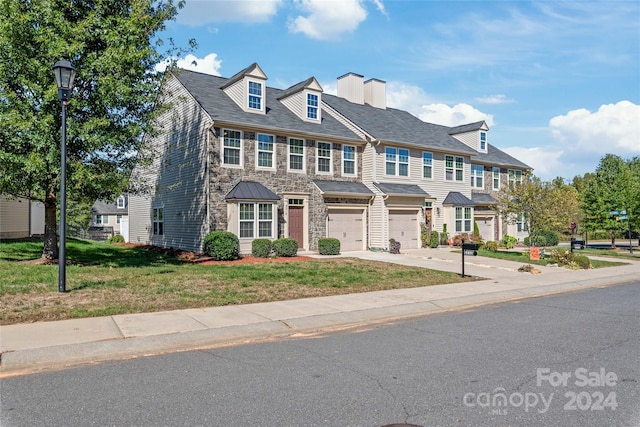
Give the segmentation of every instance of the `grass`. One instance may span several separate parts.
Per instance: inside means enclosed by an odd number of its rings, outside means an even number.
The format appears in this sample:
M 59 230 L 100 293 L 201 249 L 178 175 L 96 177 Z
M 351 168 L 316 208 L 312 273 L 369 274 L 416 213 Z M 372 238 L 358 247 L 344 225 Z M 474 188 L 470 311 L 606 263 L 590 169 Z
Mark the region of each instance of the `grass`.
M 483 249 L 478 250 L 478 255 L 493 258 L 525 263 L 545 266 L 553 262 L 547 257 L 543 257 L 539 260 L 529 260 L 529 251 L 494 251 Z M 617 261 L 607 261 L 590 258 L 590 264 L 592 268 L 614 267 L 615 266 L 625 265 L 628 263 Z M 574 253 L 580 255 L 594 255 L 603 256 L 603 254 L 597 253 L 591 253 L 592 250 L 583 250 L 574 250 Z M 550 249 L 546 249 L 547 254 L 550 253 Z M 594 251 L 602 251 L 600 250 L 593 250 Z
M 317 259 L 303 259 L 280 262 L 265 260 L 261 262 L 206 265 L 188 262 L 183 259 L 148 248 L 117 245 L 73 239 L 68 239 L 67 244 L 66 294 L 57 293 L 58 266 L 33 262 L 41 256 L 42 242 L 35 240 L 0 242 L 0 324 L 110 315 L 274 301 L 309 297 L 435 285 L 475 280 L 471 278 L 461 278 L 458 274 L 408 266 L 349 258 Z

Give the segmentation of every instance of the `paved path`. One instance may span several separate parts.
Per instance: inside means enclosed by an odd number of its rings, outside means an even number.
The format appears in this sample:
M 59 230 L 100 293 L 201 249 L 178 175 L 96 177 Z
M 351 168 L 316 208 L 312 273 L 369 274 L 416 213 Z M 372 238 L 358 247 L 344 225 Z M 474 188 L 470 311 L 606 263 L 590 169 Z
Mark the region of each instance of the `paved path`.
M 632 281 L 640 279 L 640 261 L 631 261 L 625 266 L 576 271 L 555 267 L 539 267 L 540 274 L 523 273 L 516 270 L 523 264 L 489 258 L 466 256 L 465 274 L 485 278 L 478 281 L 425 287 L 232 306 L 182 310 L 12 325 L 0 327 L 0 376 L 16 374 L 110 360 L 190 350 L 246 341 L 279 337 L 428 314 L 492 303 Z M 380 252 L 351 252 L 344 256 L 388 262 L 461 273 L 461 255 L 444 248 L 408 250 L 399 255 Z

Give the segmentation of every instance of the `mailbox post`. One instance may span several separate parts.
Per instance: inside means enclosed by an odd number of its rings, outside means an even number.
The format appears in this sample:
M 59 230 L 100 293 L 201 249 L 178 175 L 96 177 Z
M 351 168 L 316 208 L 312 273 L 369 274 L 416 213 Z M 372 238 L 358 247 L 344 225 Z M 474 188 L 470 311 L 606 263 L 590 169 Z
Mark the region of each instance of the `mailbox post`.
M 473 256 L 477 256 L 477 251 L 479 248 L 479 244 L 473 243 L 464 243 L 464 239 L 462 242 L 462 277 L 465 277 L 465 255 Z

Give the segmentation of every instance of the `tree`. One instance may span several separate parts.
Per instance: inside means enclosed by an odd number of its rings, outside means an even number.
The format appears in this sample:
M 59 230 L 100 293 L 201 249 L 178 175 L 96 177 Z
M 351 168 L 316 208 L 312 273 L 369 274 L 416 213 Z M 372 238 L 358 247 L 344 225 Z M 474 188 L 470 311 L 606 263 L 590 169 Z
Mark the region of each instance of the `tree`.
M 495 209 L 507 222 L 513 223 L 518 215 L 524 215 L 529 225 L 530 234 L 535 235 L 544 230 L 551 230 L 557 232 L 563 232 L 569 230 L 569 224 L 577 219 L 579 214 L 577 192 L 573 186 L 565 184 L 562 178 L 557 178 L 551 182 L 544 182 L 536 176 L 529 176 L 520 184 L 505 183 L 496 195 L 497 203 Z
M 588 231 L 603 229 L 608 230 L 611 240 L 611 246 L 615 247 L 616 236 L 630 228 L 637 229 L 640 223 L 640 159 L 637 157 L 627 161 L 616 155 L 606 154 L 601 160 L 596 170 L 595 176 L 587 182 L 584 192 L 581 208 L 585 215 L 585 226 Z M 619 220 L 618 216 L 610 215 L 610 211 L 627 210 L 631 225 L 624 220 Z
M 165 28 L 166 21 L 174 19 L 183 1 L 174 4 L 173 0 L 116 0 L 108 2 L 93 0 L 70 0 L 66 2 L 14 0 L 0 0 L 0 194 L 27 195 L 42 201 L 45 206 L 45 237 L 42 257 L 52 259 L 58 256 L 56 225 L 56 211 L 60 181 L 60 149 L 61 107 L 51 66 L 62 57 L 70 60 L 77 69 L 74 91 L 67 107 L 67 188 L 77 202 L 92 203 L 97 199 L 113 199 L 124 190 L 136 154 L 142 147 L 144 133 L 153 131 L 153 116 L 159 109 L 155 104 L 162 75 L 155 72 L 155 66 L 161 61 L 183 51 L 175 48 L 171 40 L 164 55 L 158 51 L 164 44 L 156 35 Z

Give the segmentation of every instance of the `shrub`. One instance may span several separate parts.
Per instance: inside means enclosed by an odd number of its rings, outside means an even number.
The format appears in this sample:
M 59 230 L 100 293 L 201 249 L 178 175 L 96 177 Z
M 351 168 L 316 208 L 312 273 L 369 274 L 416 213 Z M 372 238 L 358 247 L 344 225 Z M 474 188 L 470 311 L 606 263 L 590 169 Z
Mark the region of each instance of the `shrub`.
M 524 244 L 527 246 L 546 246 L 547 242 L 546 237 L 541 235 L 536 235 L 538 236 L 528 236 L 524 238 Z
M 524 239 L 525 245 L 530 246 L 534 245 L 541 246 L 557 246 L 559 241 L 558 234 L 550 230 L 542 230 L 531 234 L 531 235 Z
M 240 258 L 240 246 L 238 237 L 233 233 L 225 231 L 215 231 L 208 234 L 205 238 L 203 244 L 203 249 L 206 254 L 218 260 L 234 260 Z
M 472 240 L 468 237 L 470 236 L 466 233 L 464 233 L 454 236 L 453 241 L 453 246 L 461 246 L 463 239 L 465 242 L 469 242 Z
M 495 252 L 498 250 L 498 243 L 494 241 L 489 241 L 485 243 L 485 248 L 488 250 Z
M 297 241 L 291 238 L 281 238 L 273 242 L 273 249 L 277 256 L 290 257 L 296 256 L 298 248 L 298 244 Z
M 124 237 L 121 235 L 117 234 L 107 239 L 107 243 L 124 243 L 125 241 Z
M 575 255 L 574 257 L 574 261 L 580 268 L 584 269 L 588 269 L 591 267 L 589 258 L 583 255 Z
M 517 241 L 517 240 L 515 237 L 507 235 L 505 235 L 501 243 L 505 248 L 509 249 L 513 248 L 513 247 Z
M 264 238 L 260 238 L 252 241 L 252 256 L 260 258 L 267 258 L 270 256 L 273 249 L 273 244 L 271 240 Z
M 340 255 L 340 241 L 336 238 L 320 238 L 318 241 L 318 246 L 319 254 L 324 255 Z
M 433 248 L 437 248 L 439 245 L 439 233 L 436 231 L 432 231 L 430 235 L 430 238 L 429 247 Z

